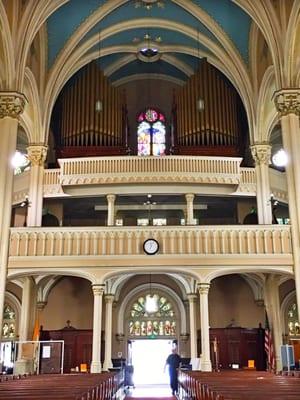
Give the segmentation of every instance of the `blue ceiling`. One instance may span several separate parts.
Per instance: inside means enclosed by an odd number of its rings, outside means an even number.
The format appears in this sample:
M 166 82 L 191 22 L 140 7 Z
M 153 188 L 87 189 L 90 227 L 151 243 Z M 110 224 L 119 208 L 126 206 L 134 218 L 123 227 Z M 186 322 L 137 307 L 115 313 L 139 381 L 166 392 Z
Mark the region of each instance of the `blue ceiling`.
M 89 39 L 93 37 L 101 41 L 85 52 L 104 50 L 110 54 L 110 48 L 118 45 L 118 53 L 111 51 L 111 55 L 101 56 L 100 65 L 104 70 L 128 54 L 136 54 L 145 35 L 149 35 L 152 41 L 161 39 L 158 44 L 161 54 L 165 52 L 176 58 L 180 64 L 184 64 L 190 69 L 197 69 L 198 62 L 197 55 L 204 54 L 212 54 L 210 48 L 203 43 L 202 37 L 204 36 L 212 43 L 222 48 L 222 45 L 208 28 L 201 23 L 193 14 L 188 12 L 171 0 L 160 0 L 149 9 L 143 6 L 145 0 L 124 0 L 123 4 L 112 11 L 82 36 L 77 46 L 81 46 Z M 109 7 L 111 0 L 70 0 L 54 12 L 47 21 L 48 41 L 48 67 L 51 68 L 76 30 L 87 22 L 90 16 L 105 5 Z M 245 12 L 230 0 L 185 0 L 192 2 L 215 21 L 231 41 L 244 62 L 248 64 L 248 47 L 251 19 Z M 135 75 L 141 73 L 161 73 L 182 80 L 186 80 L 186 73 L 180 70 L 178 66 L 172 65 L 161 60 L 153 63 L 144 63 L 139 60 L 129 63 L 113 73 L 109 78 L 113 81 L 129 75 Z M 162 23 L 154 24 L 157 19 L 178 24 L 193 30 L 194 38 L 188 36 L 185 32 L 171 29 Z M 109 28 L 114 28 L 126 22 L 131 24 L 117 32 L 103 38 Z M 152 19 L 153 23 L 147 24 L 142 28 L 135 27 L 135 20 Z M 122 46 L 128 49 L 122 51 Z

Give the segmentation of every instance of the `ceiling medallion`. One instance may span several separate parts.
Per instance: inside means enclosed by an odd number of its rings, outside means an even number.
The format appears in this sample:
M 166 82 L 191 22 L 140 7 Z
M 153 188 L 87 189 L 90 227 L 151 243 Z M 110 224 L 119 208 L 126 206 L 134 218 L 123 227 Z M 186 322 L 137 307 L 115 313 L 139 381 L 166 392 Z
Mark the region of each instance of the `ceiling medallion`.
M 149 10 L 153 7 L 154 4 L 156 4 L 158 8 L 164 8 L 165 6 L 163 1 L 161 0 L 136 0 L 135 3 L 135 8 L 143 7 Z
M 160 53 L 158 44 L 161 43 L 162 39 L 160 36 L 156 37 L 153 41 L 149 34 L 145 34 L 142 41 L 138 38 L 134 38 L 133 41 L 134 43 L 138 43 L 137 56 L 138 59 L 144 62 L 154 62 L 159 60 L 161 56 L 161 53 Z

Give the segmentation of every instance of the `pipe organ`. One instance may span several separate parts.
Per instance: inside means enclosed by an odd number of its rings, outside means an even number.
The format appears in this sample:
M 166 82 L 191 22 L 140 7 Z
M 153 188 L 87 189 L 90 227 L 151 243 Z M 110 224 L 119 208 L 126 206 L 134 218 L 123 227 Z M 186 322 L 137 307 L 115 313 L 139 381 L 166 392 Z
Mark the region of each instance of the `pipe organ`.
M 54 117 L 56 121 L 53 128 L 56 141 L 57 155 L 62 157 L 125 154 L 125 148 L 126 138 L 124 138 L 126 121 L 126 108 L 124 98 L 118 90 L 111 85 L 95 62 L 91 62 L 74 76 L 67 84 L 61 93 L 56 104 L 54 112 Z
M 180 90 L 175 95 L 173 110 L 173 120 L 175 123 L 175 139 L 174 154 L 180 154 L 226 155 L 239 155 L 240 139 L 243 127 L 244 110 L 238 93 L 225 77 L 215 68 L 203 59 L 198 70 Z M 199 110 L 199 100 L 202 101 L 203 108 Z

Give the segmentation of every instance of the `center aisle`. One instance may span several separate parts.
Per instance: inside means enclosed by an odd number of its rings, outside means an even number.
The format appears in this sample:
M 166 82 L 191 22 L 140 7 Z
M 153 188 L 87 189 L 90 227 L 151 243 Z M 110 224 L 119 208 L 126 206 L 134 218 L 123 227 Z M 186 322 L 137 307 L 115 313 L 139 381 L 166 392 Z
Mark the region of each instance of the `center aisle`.
M 157 400 L 175 400 L 176 398 L 177 397 L 171 395 L 171 390 L 169 386 L 167 385 L 138 385 L 134 388 L 129 390 L 129 391 L 124 400 L 134 400 L 138 399 Z

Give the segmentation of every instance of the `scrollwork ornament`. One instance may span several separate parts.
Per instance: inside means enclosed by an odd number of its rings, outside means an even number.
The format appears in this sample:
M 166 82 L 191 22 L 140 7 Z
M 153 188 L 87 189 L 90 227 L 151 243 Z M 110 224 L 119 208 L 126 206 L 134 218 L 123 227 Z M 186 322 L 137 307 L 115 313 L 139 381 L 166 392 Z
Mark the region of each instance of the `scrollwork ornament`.
M 0 92 L 0 119 L 3 118 L 8 117 L 17 119 L 23 111 L 26 103 L 27 101 L 26 96 L 21 93 L 16 92 L 12 92 L 6 91 L 8 92 Z
M 295 114 L 300 117 L 300 89 L 281 89 L 283 90 L 276 91 L 274 94 L 274 100 L 277 111 L 279 112 L 281 116 L 285 116 L 289 114 Z

